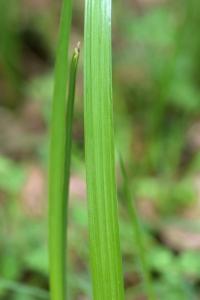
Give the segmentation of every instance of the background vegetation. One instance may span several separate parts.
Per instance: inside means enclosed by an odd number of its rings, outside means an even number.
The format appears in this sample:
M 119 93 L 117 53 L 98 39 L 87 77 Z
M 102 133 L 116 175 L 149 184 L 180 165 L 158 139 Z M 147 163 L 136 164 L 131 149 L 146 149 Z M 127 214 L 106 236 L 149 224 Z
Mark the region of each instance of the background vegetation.
M 114 0 L 113 5 L 113 69 L 115 132 L 116 144 L 123 156 L 125 162 L 132 194 L 144 232 L 145 246 L 154 287 L 159 300 L 200 299 L 200 225 L 199 221 L 200 209 L 200 38 L 198 31 L 200 24 L 200 4 L 198 0 L 181 1 L 159 0 Z M 0 207 L 0 300 L 21 300 L 48 299 L 47 217 L 47 159 L 49 118 L 52 95 L 54 58 L 60 7 L 60 1 L 40 0 L 0 0 Z M 82 79 L 83 56 L 81 54 L 75 108 L 75 120 L 73 130 L 72 163 L 72 173 L 70 183 L 69 234 L 69 299 L 80 300 L 91 299 L 91 284 L 88 267 L 88 237 L 85 180 L 83 117 L 83 96 Z M 116 165 L 118 184 L 120 226 L 126 299 L 145 299 L 145 294 L 135 240 L 132 229 L 132 221 L 126 207 L 123 190 L 123 180 L 120 174 L 120 162 L 116 155 Z M 83 40 L 83 1 L 78 0 L 74 2 L 73 33 L 71 41 L 71 54 L 76 43 Z

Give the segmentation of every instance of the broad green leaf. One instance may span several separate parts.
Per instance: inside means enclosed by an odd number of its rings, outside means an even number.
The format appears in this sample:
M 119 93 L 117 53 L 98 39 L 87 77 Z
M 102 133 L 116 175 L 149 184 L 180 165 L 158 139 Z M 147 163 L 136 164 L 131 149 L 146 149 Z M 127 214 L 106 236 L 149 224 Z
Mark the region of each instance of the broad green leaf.
M 113 300 L 119 300 L 124 299 L 123 283 L 122 278 L 122 267 L 120 251 L 117 203 L 116 186 L 114 166 L 114 145 L 113 122 L 112 83 L 111 48 L 111 0 L 86 0 L 85 31 L 85 63 L 84 67 L 85 93 L 84 113 L 85 123 L 85 140 L 87 189 L 88 193 L 89 232 L 90 240 L 90 254 L 93 288 L 93 299 L 96 300 L 108 299 Z

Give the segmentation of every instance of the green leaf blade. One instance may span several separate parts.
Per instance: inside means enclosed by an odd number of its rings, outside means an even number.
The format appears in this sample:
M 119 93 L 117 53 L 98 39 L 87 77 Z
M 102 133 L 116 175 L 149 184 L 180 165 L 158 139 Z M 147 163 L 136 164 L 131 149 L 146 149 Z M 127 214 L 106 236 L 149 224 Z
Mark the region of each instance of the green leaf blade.
M 111 0 L 86 0 L 85 30 L 85 66 L 84 70 L 85 82 L 85 102 L 84 113 L 85 117 L 86 169 L 88 193 L 89 235 L 90 235 L 90 252 L 93 286 L 93 299 L 108 299 L 119 300 L 124 299 L 123 283 L 122 276 L 122 267 L 120 251 L 117 204 L 115 172 L 114 167 L 114 143 L 112 95 L 112 76 L 111 53 Z
M 49 164 L 49 253 L 50 275 L 50 280 L 51 300 L 66 300 L 66 219 L 67 215 L 66 182 L 66 147 L 67 143 L 66 136 L 66 110 L 67 106 L 66 99 L 66 89 L 69 71 L 68 68 L 68 57 L 69 39 L 71 26 L 72 10 L 72 0 L 64 0 L 63 5 L 60 25 L 60 29 L 56 59 L 53 101 L 52 106 L 50 151 Z

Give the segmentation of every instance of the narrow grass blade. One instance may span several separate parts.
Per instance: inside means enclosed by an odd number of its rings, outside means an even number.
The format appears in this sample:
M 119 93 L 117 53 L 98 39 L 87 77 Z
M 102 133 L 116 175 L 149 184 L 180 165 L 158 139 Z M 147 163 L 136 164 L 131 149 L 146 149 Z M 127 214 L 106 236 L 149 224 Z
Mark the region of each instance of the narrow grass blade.
M 26 285 L 13 281 L 0 278 L 0 290 L 6 290 L 14 292 L 14 293 L 23 294 L 25 295 L 34 297 L 36 299 L 49 299 L 49 294 L 48 292 L 44 290 L 39 288 Z
M 93 300 L 119 300 L 124 299 L 124 295 L 122 275 L 122 266 L 120 250 L 116 187 L 114 165 L 114 148 L 113 125 L 112 90 L 111 51 L 111 0 L 86 0 L 85 28 L 85 58 L 84 73 L 85 81 L 84 85 L 85 91 L 84 116 L 85 122 L 85 132 L 86 170 L 88 197 L 89 230 L 90 242 L 90 256 L 92 273 L 93 289 Z
M 66 138 L 65 143 L 66 141 L 65 148 L 65 169 L 64 180 L 65 184 L 64 189 L 64 199 L 68 202 L 69 185 L 70 173 L 71 156 L 72 136 L 73 111 L 74 111 L 75 90 L 76 84 L 77 69 L 79 57 L 80 49 L 80 43 L 78 43 L 78 44 L 74 51 L 71 62 L 70 66 L 69 83 L 68 97 L 66 115 L 66 132 L 65 134 Z
M 132 225 L 134 235 L 136 243 L 136 248 L 139 258 L 143 275 L 146 292 L 149 300 L 155 300 L 156 298 L 154 292 L 150 274 L 144 245 L 143 236 L 143 231 L 141 227 L 137 212 L 132 200 L 131 194 L 129 186 L 129 180 L 126 171 L 124 163 L 121 155 L 119 156 L 120 162 L 120 166 L 123 179 L 123 188 L 126 202 L 127 210 L 129 214 Z
M 65 287 L 66 283 L 66 275 L 65 271 L 66 263 L 66 253 L 65 249 L 66 245 L 66 218 L 67 210 L 66 187 L 65 179 L 66 180 L 66 137 L 66 90 L 68 75 L 68 58 L 69 38 L 71 26 L 72 8 L 72 0 L 64 0 L 61 17 L 59 39 L 56 60 L 54 86 L 54 91 L 52 108 L 51 133 L 49 171 L 49 252 L 50 274 L 50 280 L 51 300 L 64 300 L 66 296 L 66 291 Z
M 59 220 L 65 227 L 62 228 L 64 234 L 66 238 L 67 213 L 67 206 L 69 190 L 70 168 L 71 156 L 72 134 L 72 128 L 73 116 L 75 92 L 77 68 L 79 57 L 79 44 L 75 49 L 74 53 L 72 57 L 70 68 L 69 85 L 68 97 L 66 113 L 66 120 L 65 143 L 65 153 L 64 172 L 63 176 L 64 180 L 63 193 L 63 206 L 59 209 L 65 209 L 65 216 L 63 212 L 63 220 Z M 51 243 L 50 246 L 51 247 L 50 251 L 50 267 L 58 267 L 59 265 L 63 265 L 63 271 L 62 275 L 65 280 L 66 278 L 65 271 L 65 257 L 59 257 L 57 251 L 61 251 L 61 249 L 55 249 Z M 52 243 L 56 239 L 57 235 L 56 231 L 53 231 L 50 226 L 50 238 L 52 239 Z M 53 278 L 51 284 L 51 291 L 53 288 L 57 289 L 57 282 L 53 275 Z M 50 222 L 54 223 L 57 220 L 54 220 L 55 216 L 53 211 L 50 211 Z M 67 256 L 65 254 L 66 242 L 64 245 L 62 240 L 62 244 L 56 245 L 59 247 L 63 247 L 63 256 Z M 64 298 L 65 293 L 64 289 L 67 281 L 63 282 L 63 291 L 56 291 L 62 294 Z M 51 294 L 53 300 L 54 294 Z M 61 224 L 58 225 L 61 226 Z

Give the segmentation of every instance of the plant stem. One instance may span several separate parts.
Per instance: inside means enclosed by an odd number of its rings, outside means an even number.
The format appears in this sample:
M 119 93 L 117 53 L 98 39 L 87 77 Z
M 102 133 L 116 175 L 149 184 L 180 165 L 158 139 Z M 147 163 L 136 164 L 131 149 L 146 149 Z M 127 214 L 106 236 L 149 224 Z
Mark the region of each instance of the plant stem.
M 85 63 L 84 67 L 85 91 L 84 115 L 85 123 L 85 140 L 87 189 L 88 193 L 89 237 L 90 235 L 90 254 L 93 288 L 93 300 L 119 300 L 124 299 L 124 295 L 122 275 L 122 265 L 120 251 L 117 204 L 116 185 L 114 165 L 114 146 L 112 92 L 111 39 L 111 0 L 86 0 L 85 30 Z
M 136 248 L 139 258 L 142 271 L 147 295 L 149 300 L 154 300 L 156 299 L 154 293 L 153 286 L 149 270 L 146 254 L 145 250 L 143 237 L 143 233 L 135 206 L 132 202 L 131 192 L 130 191 L 129 184 L 129 180 L 126 171 L 124 163 L 121 155 L 119 156 L 120 162 L 120 166 L 123 179 L 123 188 L 126 202 L 127 210 L 129 214 L 132 225 L 134 235 L 136 243 Z
M 66 224 L 67 210 L 66 187 L 66 143 L 66 88 L 68 76 L 68 57 L 69 39 L 71 26 L 72 10 L 72 0 L 64 0 L 61 17 L 59 38 L 56 59 L 53 100 L 52 107 L 51 130 L 50 155 L 49 168 L 49 253 L 50 275 L 50 282 L 51 300 L 64 300 L 66 297 L 66 275 L 65 271 L 66 267 L 66 253 L 65 249 L 66 245 Z

